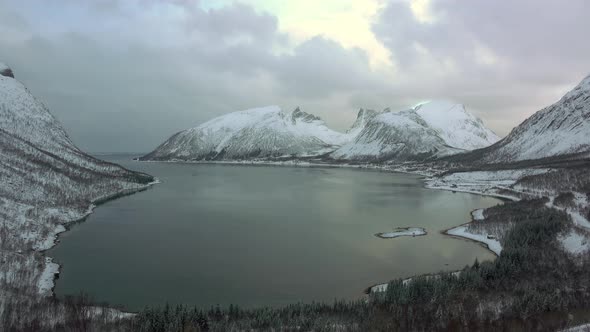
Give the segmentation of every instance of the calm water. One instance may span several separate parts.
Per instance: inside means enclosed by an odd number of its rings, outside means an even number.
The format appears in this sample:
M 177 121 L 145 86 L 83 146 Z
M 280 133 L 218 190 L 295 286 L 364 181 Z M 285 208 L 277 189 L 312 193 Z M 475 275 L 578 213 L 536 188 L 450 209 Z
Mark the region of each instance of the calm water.
M 415 274 L 459 269 L 475 260 L 493 259 L 492 255 L 476 244 L 442 236 L 438 231 L 468 221 L 471 209 L 496 205 L 498 200 L 473 195 L 424 189 L 422 181 L 417 176 L 348 169 L 336 169 L 144 163 L 130 161 L 128 157 L 105 157 L 132 169 L 144 171 L 160 178 L 162 183 L 149 190 L 101 205 L 88 219 L 61 236 L 61 243 L 49 252 L 63 267 L 56 288 L 57 295 L 88 293 L 96 300 L 123 305 L 131 310 L 166 303 L 182 303 L 202 306 L 238 304 L 243 306 L 280 305 L 294 302 L 331 301 L 336 298 L 355 299 L 369 285 Z M 379 239 L 373 233 L 388 231 L 397 226 L 417 226 L 426 228 L 428 236 Z

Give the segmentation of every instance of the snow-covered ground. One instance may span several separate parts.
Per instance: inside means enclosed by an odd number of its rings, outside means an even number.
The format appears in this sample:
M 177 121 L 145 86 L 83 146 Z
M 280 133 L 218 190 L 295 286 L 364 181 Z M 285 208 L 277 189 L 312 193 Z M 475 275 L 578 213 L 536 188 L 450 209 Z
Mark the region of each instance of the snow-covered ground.
M 572 327 L 559 331 L 561 332 L 590 332 L 590 323 L 586 324 L 585 324 Z
M 470 193 L 490 196 L 512 200 L 519 200 L 519 192 L 511 187 L 521 178 L 525 176 L 543 174 L 552 170 L 546 168 L 533 168 L 531 169 L 521 169 L 493 171 L 482 171 L 462 172 L 452 173 L 439 178 L 432 178 L 426 181 L 426 188 L 444 190 Z
M 378 284 L 370 287 L 369 289 L 369 293 L 377 293 L 386 292 L 388 287 L 388 284 L 390 283 L 381 283 L 383 284 Z M 402 280 L 402 284 L 404 285 L 408 285 L 412 280 L 412 278 L 407 278 Z
M 485 219 L 484 214 L 484 209 L 477 209 L 473 211 L 472 210 L 471 214 L 474 221 L 482 221 Z
M 45 257 L 45 267 L 39 279 L 38 286 L 39 290 L 39 294 L 44 296 L 51 295 L 54 287 L 54 281 L 55 277 L 59 272 L 60 266 L 53 262 L 52 258 L 48 257 Z
M 391 232 L 387 232 L 379 233 L 375 234 L 376 236 L 381 238 L 388 239 L 405 236 L 422 236 L 427 234 L 427 233 L 424 228 L 416 227 L 404 227 L 402 228 L 397 228 Z
M 557 237 L 558 240 L 565 250 L 573 254 L 580 254 L 586 252 L 590 250 L 590 240 L 587 233 L 585 234 L 575 229 L 571 229 L 567 234 L 563 234 Z
M 576 226 L 586 230 L 590 230 L 590 221 L 580 213 L 589 203 L 586 194 L 574 192 L 574 200 L 571 207 L 556 206 L 553 201 L 561 193 L 548 189 L 543 190 L 528 188 L 521 184 L 517 184 L 518 180 L 526 176 L 546 174 L 554 170 L 547 168 L 530 168 L 525 169 L 490 171 L 456 172 L 440 177 L 434 177 L 426 181 L 426 188 L 472 193 L 513 200 L 519 200 L 523 198 L 533 198 L 548 197 L 549 201 L 545 206 L 567 212 Z M 467 226 L 463 225 L 447 231 L 447 234 L 466 238 L 483 243 L 498 256 L 502 249 L 500 242 L 496 239 L 489 239 L 487 233 L 483 232 L 476 234 L 469 231 Z M 586 251 L 590 240 L 587 232 L 581 231 L 577 232 L 573 231 L 568 234 L 560 236 L 559 240 L 566 251 L 575 254 Z M 473 220 L 485 222 L 484 212 L 481 208 L 472 212 Z
M 456 236 L 476 241 L 485 245 L 489 250 L 493 252 L 497 255 L 501 255 L 502 247 L 499 241 L 494 237 L 486 233 L 478 234 L 472 233 L 468 231 L 466 225 L 462 225 L 448 230 L 444 233 L 446 234 Z
M 590 230 L 590 221 L 581 214 L 580 211 L 583 208 L 588 206 L 589 204 L 586 194 L 582 193 L 575 192 L 574 195 L 573 207 L 563 207 L 555 205 L 554 203 L 556 196 L 551 196 L 549 201 L 546 205 L 551 208 L 554 208 L 559 210 L 564 211 L 569 214 L 573 221 L 575 225 L 582 227 L 586 229 Z
M 388 287 L 388 283 L 381 283 L 383 284 L 379 284 L 369 287 L 368 289 L 368 293 L 377 293 L 386 292 Z M 402 285 L 406 286 L 413 281 L 414 277 L 410 277 L 402 280 Z M 428 278 L 426 279 L 433 278 L 437 278 L 441 277 L 437 274 L 429 274 L 422 276 Z M 461 271 L 453 271 L 455 272 L 451 272 L 451 273 L 454 277 L 458 277 L 461 273 Z

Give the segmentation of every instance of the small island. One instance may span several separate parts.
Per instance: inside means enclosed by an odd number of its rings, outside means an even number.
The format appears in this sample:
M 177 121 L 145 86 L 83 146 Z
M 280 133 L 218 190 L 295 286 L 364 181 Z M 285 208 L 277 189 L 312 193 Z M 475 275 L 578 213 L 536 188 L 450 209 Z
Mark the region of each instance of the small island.
M 413 237 L 418 236 L 422 236 L 427 235 L 427 233 L 424 228 L 416 227 L 397 227 L 399 228 L 395 228 L 392 232 L 388 232 L 376 233 L 375 236 L 376 236 L 383 239 L 390 239 L 405 236 L 411 236 Z

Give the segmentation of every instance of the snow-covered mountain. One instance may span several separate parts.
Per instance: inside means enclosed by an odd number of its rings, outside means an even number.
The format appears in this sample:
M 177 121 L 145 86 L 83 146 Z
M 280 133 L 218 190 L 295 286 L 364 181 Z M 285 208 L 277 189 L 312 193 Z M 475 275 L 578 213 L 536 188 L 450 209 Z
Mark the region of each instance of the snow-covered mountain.
M 492 146 L 456 157 L 460 161 L 466 161 L 480 163 L 506 163 L 578 154 L 587 157 L 590 153 L 590 75 L 584 79 L 572 90 L 566 94 L 557 102 L 537 112 L 511 131 L 509 135 Z
M 50 248 L 54 243 L 56 234 L 65 230 L 64 224 L 80 219 L 87 214 L 92 203 L 109 197 L 142 189 L 154 179 L 150 176 L 130 171 L 116 165 L 98 160 L 82 152 L 76 147 L 60 124 L 49 112 L 14 76 L 11 70 L 0 62 L 0 259 L 0 293 L 5 294 L 18 290 L 18 296 L 50 295 L 57 266 L 38 251 Z M 11 306 L 9 302 L 16 297 L 0 295 L 0 310 Z
M 393 112 L 388 109 L 381 112 L 361 109 L 352 127 L 345 134 L 330 130 L 320 118 L 297 109 L 291 112 L 285 112 L 275 106 L 266 107 L 231 113 L 211 120 L 197 127 L 177 133 L 140 160 L 188 160 L 192 161 L 209 160 L 277 160 L 307 158 L 322 158 L 329 161 L 366 161 L 375 162 L 393 160 L 418 160 L 438 156 L 443 156 L 490 145 L 499 139 L 494 133 L 485 127 L 481 121 L 466 111 L 463 106 L 445 102 L 435 102 L 420 105 L 412 109 L 401 112 Z
M 303 158 L 323 155 L 330 152 L 348 140 L 347 135 L 329 129 L 321 119 L 311 114 L 303 112 L 298 108 L 290 112 L 285 112 L 276 106 L 269 106 L 230 113 L 213 119 L 198 126 L 175 134 L 149 154 L 139 159 L 142 160 L 229 160 L 262 159 L 267 160 L 291 158 Z
M 374 110 L 364 109 L 361 108 L 358 113 L 355 121 L 351 127 L 347 132 L 350 140 L 354 139 L 363 129 L 369 121 L 380 113 Z
M 420 160 L 453 154 L 487 146 L 496 142 L 499 138 L 492 131 L 485 127 L 482 121 L 466 111 L 463 105 L 454 104 L 447 102 L 431 102 L 416 106 L 412 109 L 399 112 L 393 112 L 388 109 L 367 117 L 361 130 L 357 129 L 358 133 L 353 139 L 332 153 L 330 157 L 337 160 L 366 161 L 370 162 Z
M 460 149 L 471 150 L 488 146 L 497 142 L 500 138 L 492 131 L 485 126 L 482 120 L 469 113 L 462 104 L 455 104 L 443 101 L 430 102 L 419 105 L 414 108 L 416 112 L 445 142 L 449 146 Z

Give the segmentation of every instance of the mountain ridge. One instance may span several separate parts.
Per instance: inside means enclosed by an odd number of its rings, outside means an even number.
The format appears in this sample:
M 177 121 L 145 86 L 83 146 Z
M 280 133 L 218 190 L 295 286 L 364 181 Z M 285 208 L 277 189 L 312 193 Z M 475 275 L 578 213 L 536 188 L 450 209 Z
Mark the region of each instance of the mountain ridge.
M 575 87 L 554 103 L 536 112 L 517 126 L 504 138 L 491 146 L 448 158 L 450 162 L 471 162 L 475 164 L 504 164 L 547 159 L 565 158 L 590 157 L 590 75 L 588 75 Z
M 210 120 L 198 126 L 176 133 L 150 153 L 140 158 L 140 160 L 169 160 L 202 161 L 304 159 L 314 158 L 320 161 L 344 162 L 349 161 L 385 161 L 397 158 L 417 160 L 459 152 L 469 148 L 485 146 L 499 138 L 483 125 L 483 122 L 467 112 L 462 104 L 442 103 L 430 103 L 420 108 L 397 112 L 386 109 L 380 112 L 361 108 L 354 123 L 346 133 L 341 133 L 328 128 L 323 120 L 316 116 L 302 111 L 298 108 L 290 112 L 284 112 L 277 106 L 264 107 L 229 113 Z M 455 123 L 449 130 L 435 123 L 442 115 L 430 114 L 437 112 L 444 116 L 453 115 L 446 123 Z M 378 137 L 374 137 L 375 131 L 379 131 Z M 287 123 L 284 119 L 291 119 L 291 123 Z
M 322 119 L 312 114 L 304 112 L 297 108 L 293 111 L 285 112 L 277 106 L 265 106 L 226 114 L 212 119 L 198 126 L 181 131 L 173 135 L 149 154 L 140 158 L 140 160 L 229 160 L 259 158 L 283 158 L 319 156 L 329 152 L 346 140 L 346 135 L 328 128 Z

